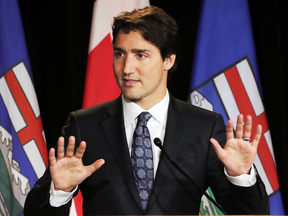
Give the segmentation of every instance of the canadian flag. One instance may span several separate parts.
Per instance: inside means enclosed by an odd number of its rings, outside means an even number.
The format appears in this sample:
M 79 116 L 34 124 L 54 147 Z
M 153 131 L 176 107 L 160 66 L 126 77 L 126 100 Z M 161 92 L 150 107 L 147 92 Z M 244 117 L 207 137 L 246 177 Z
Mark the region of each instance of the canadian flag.
M 149 0 L 95 0 L 94 5 L 92 22 L 88 58 L 83 104 L 83 108 L 89 107 L 95 105 L 114 99 L 120 95 L 120 91 L 115 80 L 113 72 L 113 59 L 112 36 L 112 30 L 113 18 L 124 11 L 132 11 L 133 9 L 142 8 L 149 5 Z M 70 216 L 76 215 L 81 216 L 83 215 L 82 206 L 82 197 L 80 193 L 73 199 L 72 207 L 70 211 Z
M 131 11 L 136 8 L 142 8 L 149 5 L 149 0 L 95 0 L 94 5 L 91 32 L 89 50 L 87 70 L 83 104 L 83 108 L 95 105 L 115 98 L 120 95 L 120 90 L 117 85 L 114 77 L 112 61 L 113 61 L 112 34 L 112 29 L 113 17 L 124 11 Z

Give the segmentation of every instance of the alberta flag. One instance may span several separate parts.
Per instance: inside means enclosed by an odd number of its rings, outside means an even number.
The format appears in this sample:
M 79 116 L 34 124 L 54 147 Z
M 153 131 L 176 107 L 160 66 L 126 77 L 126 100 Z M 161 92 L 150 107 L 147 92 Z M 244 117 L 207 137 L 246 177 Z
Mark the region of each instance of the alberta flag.
M 0 215 L 7 216 L 17 216 L 22 215 L 25 200 L 28 193 L 34 185 L 38 178 L 42 176 L 48 164 L 48 156 L 38 104 L 34 88 L 31 70 L 22 26 L 20 13 L 17 0 L 0 0 Z
M 253 131 L 255 134 L 256 124 L 262 124 L 263 132 L 258 148 L 258 152 L 255 163 L 258 171 L 265 184 L 270 201 L 270 213 L 274 215 L 281 215 L 285 214 L 280 191 L 270 132 L 262 100 L 262 96 L 254 44 L 250 19 L 248 2 L 245 0 L 203 0 L 196 47 L 194 57 L 190 88 L 190 99 L 191 103 L 197 106 L 220 113 L 226 122 L 231 118 L 235 124 L 237 115 L 241 113 L 245 116 L 249 114 L 253 119 Z M 203 197 L 201 204 L 201 214 L 222 214 Z

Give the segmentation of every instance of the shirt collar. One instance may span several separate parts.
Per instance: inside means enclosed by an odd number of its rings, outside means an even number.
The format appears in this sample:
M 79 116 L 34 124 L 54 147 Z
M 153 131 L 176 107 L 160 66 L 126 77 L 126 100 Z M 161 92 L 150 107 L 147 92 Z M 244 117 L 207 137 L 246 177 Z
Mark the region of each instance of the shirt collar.
M 164 98 L 158 103 L 149 109 L 147 110 L 142 109 L 141 107 L 134 103 L 133 102 L 125 101 L 125 100 L 122 94 L 122 98 L 123 110 L 124 115 L 124 119 L 125 127 L 126 127 L 133 121 L 137 118 L 140 113 L 144 111 L 148 111 L 153 117 L 154 118 L 163 125 L 166 126 L 167 118 L 168 107 L 170 98 L 169 95 L 167 88 L 166 90 L 166 94 Z

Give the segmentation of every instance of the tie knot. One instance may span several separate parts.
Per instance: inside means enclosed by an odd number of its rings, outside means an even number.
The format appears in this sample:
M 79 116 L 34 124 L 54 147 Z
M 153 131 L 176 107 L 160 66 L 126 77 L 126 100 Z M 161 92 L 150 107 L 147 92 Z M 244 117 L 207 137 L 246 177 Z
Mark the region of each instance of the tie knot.
M 149 112 L 143 112 L 139 114 L 138 118 L 138 122 L 143 124 L 146 125 L 149 120 L 152 116 Z

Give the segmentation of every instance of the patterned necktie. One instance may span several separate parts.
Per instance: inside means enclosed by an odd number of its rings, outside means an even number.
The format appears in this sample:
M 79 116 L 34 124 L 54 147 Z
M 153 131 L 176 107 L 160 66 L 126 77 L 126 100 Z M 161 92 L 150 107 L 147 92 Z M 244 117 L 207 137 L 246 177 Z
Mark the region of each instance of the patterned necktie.
M 143 112 L 138 116 L 138 120 L 133 136 L 132 144 L 131 159 L 133 170 L 134 175 L 137 188 L 141 201 L 142 208 L 145 210 L 147 206 L 149 197 L 152 187 L 154 179 L 153 158 L 151 142 L 149 131 L 146 125 L 148 121 L 152 115 L 148 112 Z

